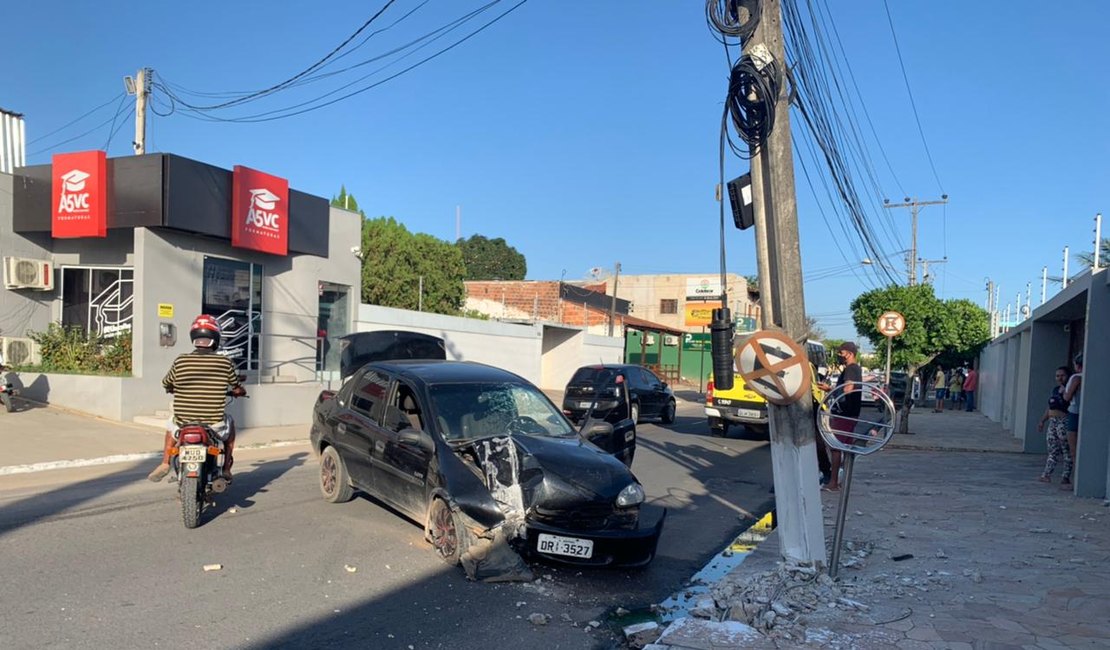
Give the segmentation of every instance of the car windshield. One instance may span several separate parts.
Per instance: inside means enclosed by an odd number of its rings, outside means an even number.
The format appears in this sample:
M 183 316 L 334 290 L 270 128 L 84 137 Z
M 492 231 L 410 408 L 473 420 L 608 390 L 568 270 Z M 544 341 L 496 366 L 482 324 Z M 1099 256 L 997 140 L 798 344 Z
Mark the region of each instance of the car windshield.
M 461 441 L 516 433 L 552 437 L 571 437 L 577 435 L 563 415 L 534 386 L 514 383 L 460 383 L 432 385 L 429 390 L 439 428 L 447 441 Z

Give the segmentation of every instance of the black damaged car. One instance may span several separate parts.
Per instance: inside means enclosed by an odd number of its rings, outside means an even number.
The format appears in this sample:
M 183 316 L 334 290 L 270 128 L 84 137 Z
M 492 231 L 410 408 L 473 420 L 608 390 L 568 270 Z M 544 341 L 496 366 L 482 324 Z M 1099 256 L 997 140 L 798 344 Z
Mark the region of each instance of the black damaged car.
M 590 421 L 579 432 L 543 393 L 523 378 L 503 370 L 475 363 L 435 360 L 374 361 L 354 373 L 338 392 L 324 391 L 315 409 L 310 441 L 320 457 L 320 487 L 326 501 L 347 502 L 356 489 L 375 497 L 424 526 L 426 537 L 445 562 L 468 566 L 468 553 L 483 540 L 500 539 L 518 553 L 569 563 L 605 566 L 644 566 L 653 559 L 666 512 L 664 508 L 646 504 L 643 488 L 618 456 L 631 458 L 635 443 L 634 429 L 617 430 L 607 421 Z

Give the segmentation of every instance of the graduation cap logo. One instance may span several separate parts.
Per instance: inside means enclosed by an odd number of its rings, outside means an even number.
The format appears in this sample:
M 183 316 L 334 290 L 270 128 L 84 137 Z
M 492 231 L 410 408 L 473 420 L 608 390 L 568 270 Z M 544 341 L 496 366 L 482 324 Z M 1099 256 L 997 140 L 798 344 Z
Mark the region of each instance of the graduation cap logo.
M 77 169 L 74 169 L 60 176 L 64 183 L 64 189 L 68 192 L 79 192 L 85 189 L 86 180 L 90 177 L 90 174 Z
M 252 196 L 252 203 L 255 208 L 262 210 L 269 211 L 274 209 L 276 203 L 281 198 L 265 188 L 260 189 L 253 189 L 249 191 Z

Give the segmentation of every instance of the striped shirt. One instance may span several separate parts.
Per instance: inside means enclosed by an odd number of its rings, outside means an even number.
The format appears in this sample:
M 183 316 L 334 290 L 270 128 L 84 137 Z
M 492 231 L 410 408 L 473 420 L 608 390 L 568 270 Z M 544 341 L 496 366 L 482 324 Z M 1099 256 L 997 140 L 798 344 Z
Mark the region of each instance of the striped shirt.
M 225 414 L 226 395 L 229 388 L 238 386 L 240 382 L 234 365 L 228 358 L 208 351 L 197 351 L 177 356 L 162 383 L 164 387 L 174 391 L 173 411 L 175 423 L 179 425 L 190 423 L 215 424 L 223 421 Z

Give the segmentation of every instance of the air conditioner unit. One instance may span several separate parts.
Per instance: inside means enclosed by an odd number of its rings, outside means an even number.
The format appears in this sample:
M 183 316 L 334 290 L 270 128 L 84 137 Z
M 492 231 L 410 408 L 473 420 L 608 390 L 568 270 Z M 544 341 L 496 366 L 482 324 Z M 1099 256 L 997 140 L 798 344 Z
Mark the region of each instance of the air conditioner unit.
M 4 365 L 15 366 L 37 365 L 41 363 L 41 359 L 39 347 L 31 338 L 4 337 L 0 346 L 3 355 Z
M 678 336 L 674 335 L 664 335 L 663 341 L 665 346 L 677 346 L 679 342 Z
M 656 345 L 656 336 L 653 334 L 646 334 L 644 337 L 644 345 Z
M 6 289 L 18 289 L 53 290 L 54 286 L 54 274 L 53 265 L 50 261 L 10 257 L 4 257 L 4 284 Z

